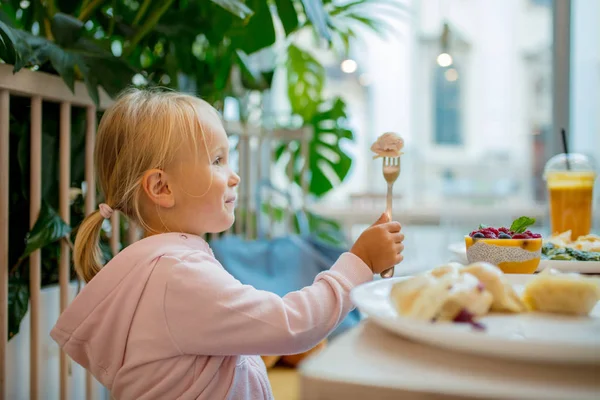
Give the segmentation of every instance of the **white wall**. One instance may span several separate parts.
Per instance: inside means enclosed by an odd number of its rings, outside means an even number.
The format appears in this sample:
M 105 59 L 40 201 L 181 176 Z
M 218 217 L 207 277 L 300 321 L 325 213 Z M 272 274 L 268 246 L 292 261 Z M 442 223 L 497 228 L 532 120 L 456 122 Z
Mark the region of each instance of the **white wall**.
M 570 137 L 573 151 L 585 153 L 594 157 L 600 167 L 600 1 L 594 0 L 572 0 L 571 45 L 571 122 Z
M 571 43 L 571 94 L 570 105 L 571 117 L 570 140 L 572 151 L 587 154 L 595 160 L 597 170 L 600 171 L 600 1 L 592 0 L 572 0 Z M 600 209 L 600 184 L 597 179 L 595 191 L 597 199 L 595 213 Z
M 397 187 L 413 204 L 425 201 L 439 202 L 439 171 L 448 165 L 467 171 L 485 161 L 490 153 L 505 153 L 510 159 L 499 175 L 512 176 L 521 186 L 520 198 L 531 199 L 530 180 L 532 149 L 532 126 L 539 114 L 545 119 L 552 102 L 533 103 L 533 76 L 526 58 L 529 54 L 549 52 L 551 47 L 551 12 L 549 8 L 533 6 L 526 0 L 414 0 L 405 2 L 411 9 L 410 18 L 392 21 L 397 33 L 382 39 L 370 34 L 353 46 L 353 57 L 358 61 L 360 69 L 373 77 L 366 96 L 344 82 L 329 82 L 329 92 L 343 95 L 351 109 L 357 141 L 353 171 L 347 181 L 329 196 L 329 200 L 342 201 L 351 193 L 366 190 L 381 192 L 386 187 L 382 179 L 378 179 L 380 165 L 371 159 L 368 148 L 378 135 L 387 131 L 399 132 L 406 140 L 406 153 L 403 157 L 403 171 Z M 439 37 L 444 19 L 448 21 L 470 48 L 463 55 L 460 72 L 462 81 L 464 146 L 457 148 L 438 146 L 433 143 L 433 64 L 439 51 L 432 42 L 422 39 Z
M 439 201 L 439 194 L 433 186 L 439 185 L 436 175 L 445 166 L 454 166 L 466 173 L 465 169 L 475 169 L 488 159 L 487 155 L 493 153 L 504 153 L 510 159 L 497 177 L 507 176 L 521 185 L 521 191 L 517 197 L 524 199 L 531 197 L 527 174 L 531 169 L 532 142 L 531 137 L 531 108 L 527 108 L 533 86 L 525 58 L 526 54 L 549 49 L 551 38 L 551 14 L 548 8 L 532 6 L 525 0 L 422 0 L 419 4 L 419 32 L 421 39 L 414 74 L 420 86 L 413 94 L 413 102 L 417 107 L 416 114 L 418 119 L 415 124 L 420 162 L 430 168 L 420 180 L 432 183 L 427 187 L 417 187 L 417 191 L 430 191 L 429 201 Z M 459 63 L 459 77 L 463 107 L 463 120 L 464 146 L 455 147 L 437 146 L 433 141 L 433 66 L 440 49 L 431 40 L 439 37 L 444 20 L 451 24 L 451 35 L 465 42 L 466 49 L 462 49 L 455 42 L 449 53 L 454 53 Z M 543 107 L 550 107 L 549 101 Z

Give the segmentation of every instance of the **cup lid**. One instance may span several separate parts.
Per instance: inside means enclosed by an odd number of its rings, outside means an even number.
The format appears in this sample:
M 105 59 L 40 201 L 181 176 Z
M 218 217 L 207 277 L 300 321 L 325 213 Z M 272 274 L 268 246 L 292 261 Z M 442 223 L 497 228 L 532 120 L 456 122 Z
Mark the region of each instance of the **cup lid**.
M 588 157 L 582 154 L 574 153 L 565 154 L 564 152 L 551 158 L 546 164 L 544 170 L 544 176 L 549 172 L 560 171 L 587 172 L 595 172 L 595 167 L 593 161 Z

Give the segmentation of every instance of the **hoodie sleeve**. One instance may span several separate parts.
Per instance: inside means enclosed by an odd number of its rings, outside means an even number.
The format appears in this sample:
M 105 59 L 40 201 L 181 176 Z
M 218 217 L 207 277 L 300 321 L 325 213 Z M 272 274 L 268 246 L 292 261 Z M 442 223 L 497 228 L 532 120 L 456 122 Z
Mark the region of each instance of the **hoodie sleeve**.
M 352 288 L 373 278 L 372 272 L 364 262 L 351 253 L 343 253 L 330 270 L 318 274 L 313 284 L 298 291 L 292 292 L 283 297 L 242 284 L 231 275 L 213 258 L 204 254 L 198 254 L 174 263 L 167 283 L 164 304 L 166 322 L 175 345 L 185 354 L 222 355 L 280 355 L 301 353 L 313 347 L 328 335 L 343 319 L 352 308 L 349 293 Z

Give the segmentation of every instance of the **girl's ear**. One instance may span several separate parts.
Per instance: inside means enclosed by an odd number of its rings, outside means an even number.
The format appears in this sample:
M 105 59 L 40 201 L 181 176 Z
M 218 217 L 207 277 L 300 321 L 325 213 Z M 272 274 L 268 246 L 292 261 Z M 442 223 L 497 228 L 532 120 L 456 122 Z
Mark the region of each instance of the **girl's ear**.
M 145 195 L 155 204 L 164 208 L 172 208 L 175 204 L 174 192 L 172 191 L 169 183 L 168 176 L 164 171 L 157 169 L 153 169 L 145 172 L 142 178 L 142 185 Z

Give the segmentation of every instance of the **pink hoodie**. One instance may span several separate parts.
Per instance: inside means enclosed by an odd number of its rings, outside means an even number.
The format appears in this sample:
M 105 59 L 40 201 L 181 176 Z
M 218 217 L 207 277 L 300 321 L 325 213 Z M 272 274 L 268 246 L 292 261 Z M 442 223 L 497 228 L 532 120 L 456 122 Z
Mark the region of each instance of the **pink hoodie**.
M 313 285 L 283 297 L 242 284 L 223 269 L 204 240 L 197 236 L 178 233 L 169 233 L 149 237 L 127 247 L 105 266 L 81 292 L 63 313 L 50 335 L 73 360 L 87 369 L 120 400 L 169 399 L 273 399 L 264 363 L 256 354 L 275 355 L 300 353 L 313 347 L 330 333 L 352 308 L 348 293 L 352 288 L 372 279 L 372 272 L 359 258 L 349 253 L 343 254 L 330 270 L 317 275 Z

